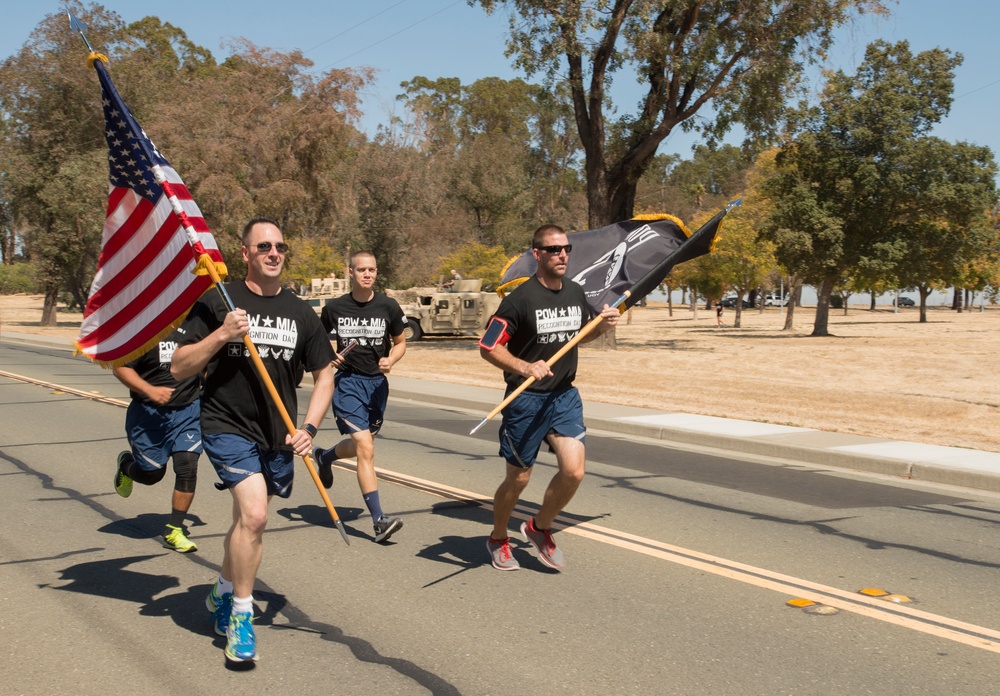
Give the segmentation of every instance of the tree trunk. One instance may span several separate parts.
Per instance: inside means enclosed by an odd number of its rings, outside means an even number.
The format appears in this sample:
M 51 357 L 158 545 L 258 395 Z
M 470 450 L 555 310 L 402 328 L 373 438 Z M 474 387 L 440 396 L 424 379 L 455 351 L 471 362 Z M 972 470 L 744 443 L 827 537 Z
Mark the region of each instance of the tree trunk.
M 876 294 L 874 290 L 870 290 L 870 311 L 875 311 L 876 307 Z
M 829 336 L 828 324 L 829 320 L 829 300 L 833 289 L 835 278 L 825 278 L 818 289 L 818 296 L 816 314 L 812 336 Z
M 786 306 L 787 309 L 783 329 L 785 331 L 790 331 L 793 327 L 793 322 L 794 310 L 796 306 L 800 301 L 801 293 L 801 283 L 796 283 L 789 294 L 789 300 Z
M 596 339 L 589 343 L 589 345 L 599 350 L 615 350 L 617 346 L 616 337 L 616 328 L 613 327 L 596 338 Z
M 932 290 L 930 287 L 918 286 L 918 290 L 920 297 L 920 302 L 919 323 L 927 323 L 927 315 L 926 311 L 927 307 L 927 298 Z
M 45 290 L 42 315 L 40 325 L 54 327 L 57 325 L 57 308 L 59 289 L 57 284 L 51 283 L 47 283 Z

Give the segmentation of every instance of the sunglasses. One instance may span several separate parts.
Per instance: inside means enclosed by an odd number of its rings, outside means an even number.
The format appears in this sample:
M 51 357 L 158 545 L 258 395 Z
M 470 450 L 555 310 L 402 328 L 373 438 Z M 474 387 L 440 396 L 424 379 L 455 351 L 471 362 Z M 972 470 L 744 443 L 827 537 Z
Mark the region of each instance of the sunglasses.
M 556 245 L 538 246 L 534 248 L 548 253 L 554 255 L 556 255 L 564 251 L 568 254 L 572 251 L 572 244 L 567 244 L 565 245 Z
M 289 250 L 288 244 L 281 242 L 274 244 L 270 241 L 266 241 L 255 244 L 256 252 L 265 253 L 270 252 L 273 246 L 279 254 L 286 254 Z

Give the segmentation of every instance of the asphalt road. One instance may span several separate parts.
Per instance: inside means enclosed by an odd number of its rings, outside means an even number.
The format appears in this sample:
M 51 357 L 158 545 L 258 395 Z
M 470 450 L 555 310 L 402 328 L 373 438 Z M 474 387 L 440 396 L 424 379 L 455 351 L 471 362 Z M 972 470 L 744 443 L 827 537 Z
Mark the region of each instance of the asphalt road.
M 331 496 L 352 537 L 350 547 L 338 535 L 303 466 L 291 499 L 274 501 L 257 588 L 259 662 L 253 670 L 229 669 L 203 603 L 221 558 L 221 540 L 230 520 L 230 494 L 213 490 L 214 473 L 204 457 L 189 527 L 200 551 L 184 556 L 162 548 L 158 536 L 169 510 L 170 480 L 120 499 L 111 486 L 116 455 L 123 447 L 124 390 L 109 373 L 58 350 L 0 344 L 0 473 L 6 502 L 0 534 L 0 694 L 231 693 L 532 694 L 993 694 L 1000 679 L 1000 613 L 995 597 L 1000 496 L 979 491 L 922 485 L 767 459 L 710 455 L 661 442 L 588 432 L 588 475 L 556 535 L 569 564 L 561 574 L 544 568 L 524 542 L 514 544 L 523 569 L 508 574 L 491 569 L 483 544 L 491 519 L 488 502 L 501 476 L 493 422 L 471 438 L 467 433 L 483 414 L 393 399 L 377 452 L 384 508 L 406 521 L 390 544 L 376 545 L 352 471 L 338 469 Z M 543 455 L 519 513 L 530 516 L 553 469 L 552 455 Z M 891 602 L 858 593 L 874 587 L 912 601 Z M 317 440 L 327 446 L 337 437 L 329 420 Z M 817 603 L 806 610 L 786 604 L 797 597 Z

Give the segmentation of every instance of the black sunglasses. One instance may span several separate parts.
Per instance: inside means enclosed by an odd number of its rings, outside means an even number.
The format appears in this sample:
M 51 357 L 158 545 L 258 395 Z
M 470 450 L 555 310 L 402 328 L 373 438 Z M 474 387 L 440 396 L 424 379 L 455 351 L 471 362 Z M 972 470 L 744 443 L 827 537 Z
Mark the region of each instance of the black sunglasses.
M 568 255 L 572 250 L 572 244 L 567 244 L 565 245 L 556 245 L 538 246 L 533 248 L 550 253 L 548 254 L 556 255 L 565 250 Z
M 288 244 L 281 242 L 274 244 L 269 241 L 256 243 L 255 247 L 258 252 L 263 253 L 271 252 L 270 251 L 273 245 L 278 253 L 284 254 L 288 252 L 289 248 Z

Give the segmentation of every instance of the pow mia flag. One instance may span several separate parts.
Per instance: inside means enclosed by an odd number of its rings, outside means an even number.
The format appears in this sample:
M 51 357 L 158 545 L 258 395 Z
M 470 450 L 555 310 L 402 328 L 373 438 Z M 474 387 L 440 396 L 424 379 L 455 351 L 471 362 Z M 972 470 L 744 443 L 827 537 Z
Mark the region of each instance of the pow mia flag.
M 692 235 L 678 218 L 667 215 L 643 216 L 592 230 L 568 233 L 568 240 L 574 247 L 569 256 L 566 277 L 582 285 L 591 309 L 599 313 L 605 304 L 614 304 L 627 289 L 632 291 L 626 306 L 631 307 L 660 283 L 674 265 L 709 252 L 727 207 Z M 499 292 L 504 296 L 536 272 L 537 265 L 530 248 L 509 263 L 502 276 Z

